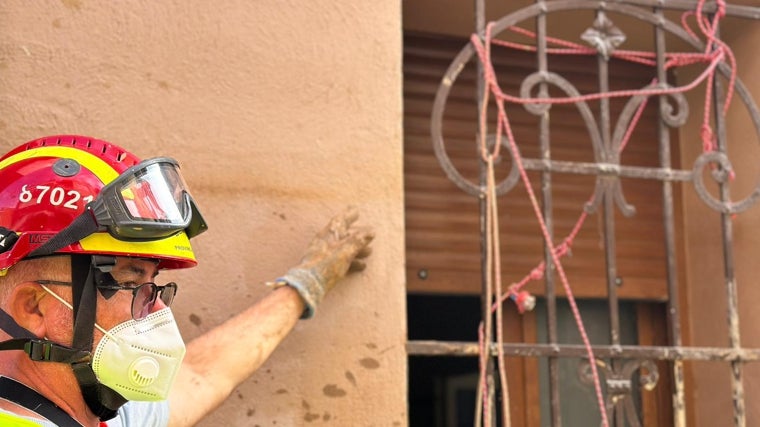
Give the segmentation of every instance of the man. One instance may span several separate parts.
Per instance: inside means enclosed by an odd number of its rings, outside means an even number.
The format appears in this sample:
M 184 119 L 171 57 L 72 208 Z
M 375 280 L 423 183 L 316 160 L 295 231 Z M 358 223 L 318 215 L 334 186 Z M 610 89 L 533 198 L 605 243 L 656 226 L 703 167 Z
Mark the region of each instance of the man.
M 141 161 L 116 145 L 91 138 L 75 136 L 55 136 L 28 142 L 0 158 L 0 396 L 0 425 L 16 426 L 182 426 L 193 425 L 223 402 L 235 388 L 262 364 L 300 318 L 310 318 L 326 293 L 348 272 L 363 269 L 373 235 L 369 228 L 353 226 L 358 214 L 351 209 L 333 218 L 325 229 L 314 238 L 300 264 L 272 283 L 272 291 L 255 305 L 184 346 L 169 308 L 179 287 L 172 282 L 161 286 L 155 283 L 160 270 L 195 266 L 196 262 L 189 240 L 208 228 L 181 177 L 177 163 L 168 157 Z

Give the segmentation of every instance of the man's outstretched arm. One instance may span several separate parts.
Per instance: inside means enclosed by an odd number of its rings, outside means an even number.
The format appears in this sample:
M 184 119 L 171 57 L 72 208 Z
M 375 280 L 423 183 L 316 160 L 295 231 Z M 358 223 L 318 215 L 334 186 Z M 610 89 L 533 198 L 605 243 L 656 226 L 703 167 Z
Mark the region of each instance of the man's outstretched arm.
M 189 343 L 186 356 L 170 395 L 170 427 L 192 426 L 220 405 L 236 387 L 258 369 L 293 328 L 299 319 L 311 317 L 325 294 L 349 272 L 362 270 L 364 266 L 363 259 L 370 254 L 369 245 L 374 236 L 370 228 L 353 226 L 359 214 L 352 208 L 333 218 L 326 227 L 315 236 L 298 266 L 290 270 L 273 284 L 274 289 L 257 303 Z

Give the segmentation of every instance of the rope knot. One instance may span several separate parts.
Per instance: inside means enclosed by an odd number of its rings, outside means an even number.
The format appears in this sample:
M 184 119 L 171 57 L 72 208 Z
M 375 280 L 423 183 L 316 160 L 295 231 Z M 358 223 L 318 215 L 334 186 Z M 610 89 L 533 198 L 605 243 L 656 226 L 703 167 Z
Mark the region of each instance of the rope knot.
M 542 279 L 544 274 L 543 263 L 542 264 L 542 265 L 533 269 L 529 275 L 532 280 L 538 280 Z
M 726 1 L 724 0 L 717 0 L 717 4 L 718 8 L 716 16 L 721 18 L 726 16 Z
M 559 257 L 562 257 L 568 253 L 570 248 L 569 244 L 570 243 L 566 240 L 556 247 L 555 252 Z

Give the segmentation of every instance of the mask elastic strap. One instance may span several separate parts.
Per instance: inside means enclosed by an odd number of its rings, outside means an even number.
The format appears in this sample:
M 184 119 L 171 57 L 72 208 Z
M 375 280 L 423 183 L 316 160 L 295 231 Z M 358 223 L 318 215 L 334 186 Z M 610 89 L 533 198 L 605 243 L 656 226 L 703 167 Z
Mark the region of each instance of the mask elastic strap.
M 73 311 L 73 306 L 64 299 L 47 287 L 47 286 L 40 284 L 41 287 L 50 295 L 57 299 L 60 303 L 68 308 Z M 118 340 L 115 336 L 98 324 L 96 322 L 94 325 L 96 329 L 97 329 L 112 340 Z M 26 331 L 27 330 L 19 326 L 22 330 Z M 0 314 L 0 319 L 2 316 Z

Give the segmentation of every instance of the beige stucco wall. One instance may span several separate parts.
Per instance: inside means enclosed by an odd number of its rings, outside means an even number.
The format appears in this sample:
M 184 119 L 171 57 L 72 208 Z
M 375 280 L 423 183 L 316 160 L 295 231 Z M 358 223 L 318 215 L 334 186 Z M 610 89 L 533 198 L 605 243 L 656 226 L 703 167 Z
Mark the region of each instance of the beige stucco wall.
M 366 223 L 375 225 L 377 236 L 368 270 L 329 295 L 314 321 L 301 322 L 264 367 L 234 393 L 231 399 L 202 425 L 267 425 L 406 426 L 406 383 L 401 120 L 401 14 L 399 2 L 245 0 L 217 2 L 199 0 L 98 2 L 79 0 L 29 2 L 18 0 L 0 4 L 0 151 L 4 151 L 24 141 L 50 134 L 73 133 L 95 136 L 123 145 L 142 157 L 168 154 L 178 159 L 211 228 L 193 244 L 201 263 L 196 269 L 162 275 L 182 283 L 175 311 L 187 340 L 220 323 L 267 292 L 260 283 L 278 276 L 297 261 L 310 236 L 347 204 L 357 205 Z M 238 347 L 220 351 L 247 351 Z

